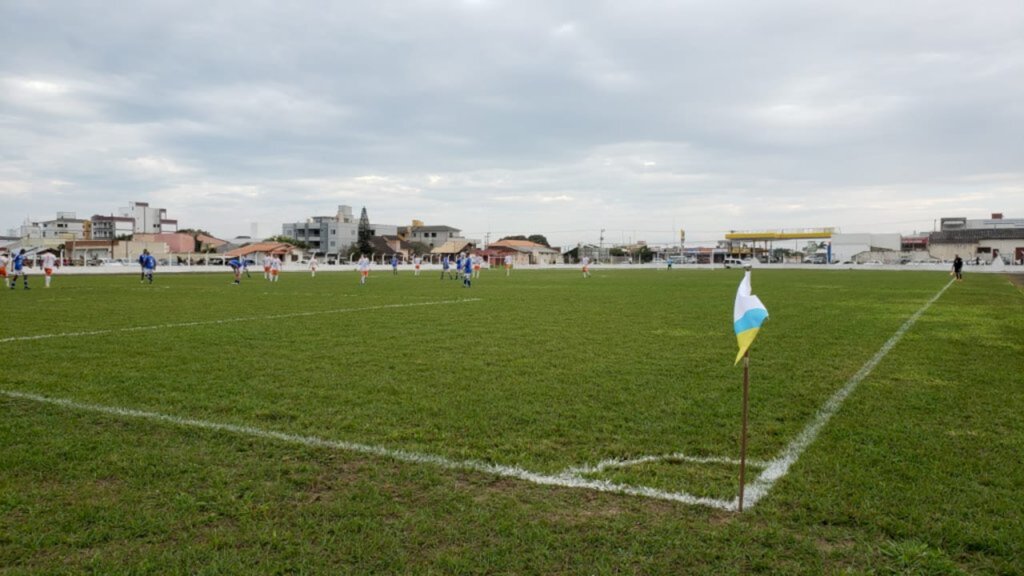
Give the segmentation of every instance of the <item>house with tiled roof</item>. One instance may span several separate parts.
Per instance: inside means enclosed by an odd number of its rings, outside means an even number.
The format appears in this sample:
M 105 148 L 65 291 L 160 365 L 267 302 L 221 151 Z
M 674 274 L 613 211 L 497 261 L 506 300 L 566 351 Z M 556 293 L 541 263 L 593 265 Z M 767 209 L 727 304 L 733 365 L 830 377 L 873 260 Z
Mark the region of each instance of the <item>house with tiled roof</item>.
M 487 246 L 487 251 L 502 259 L 507 255 L 513 256 L 513 265 L 536 264 L 557 264 L 562 256 L 559 250 L 537 243 L 526 240 L 503 239 L 492 243 Z
M 279 257 L 283 262 L 296 261 L 301 258 L 301 252 L 294 246 L 288 243 L 272 242 L 257 242 L 231 249 L 222 255 L 227 259 L 242 257 L 260 263 L 266 255 L 273 255 Z

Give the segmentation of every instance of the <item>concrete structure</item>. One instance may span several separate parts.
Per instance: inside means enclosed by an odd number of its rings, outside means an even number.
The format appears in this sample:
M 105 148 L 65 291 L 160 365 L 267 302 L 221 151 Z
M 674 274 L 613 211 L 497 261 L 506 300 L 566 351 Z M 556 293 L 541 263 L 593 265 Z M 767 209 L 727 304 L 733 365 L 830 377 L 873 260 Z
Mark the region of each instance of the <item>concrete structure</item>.
M 886 234 L 852 233 L 844 234 L 834 233 L 831 238 L 831 258 L 833 262 L 847 262 L 862 263 L 872 261 L 878 261 L 886 263 L 899 263 L 902 246 L 902 240 L 901 235 L 896 233 Z
M 133 219 L 133 233 L 154 233 L 177 232 L 177 220 L 167 218 L 166 209 L 150 207 L 149 202 L 130 202 L 128 207 L 120 209 L 119 216 Z
M 125 216 L 112 216 L 94 215 L 91 219 L 91 232 L 90 239 L 95 240 L 113 240 L 122 237 L 129 236 L 135 233 L 135 219 Z
M 332 256 L 347 255 L 352 245 L 358 241 L 358 219 L 353 217 L 352 208 L 346 205 L 339 205 L 337 213 L 333 216 L 316 216 L 309 219 L 305 222 L 283 224 L 282 229 L 283 235 L 305 243 L 309 246 L 308 251 L 312 253 Z
M 224 253 L 223 258 L 230 259 L 237 257 L 242 257 L 254 261 L 256 266 L 262 266 L 262 261 L 266 255 L 274 255 L 280 258 L 284 262 L 293 262 L 301 260 L 301 252 L 290 244 L 275 242 L 260 242 L 233 249 Z
M 414 221 L 411 226 L 399 228 L 398 234 L 403 240 L 422 243 L 433 249 L 444 245 L 450 241 L 461 241 L 466 240 L 461 237 L 461 230 L 445 225 L 424 225 L 418 221 Z
M 929 252 L 932 257 L 949 262 L 958 254 L 965 260 L 974 260 L 981 263 L 992 263 L 998 259 L 1004 264 L 1015 264 L 1024 263 L 1024 219 L 1006 219 L 1000 214 L 993 214 L 990 219 L 942 218 L 940 231 L 931 233 L 929 240 Z

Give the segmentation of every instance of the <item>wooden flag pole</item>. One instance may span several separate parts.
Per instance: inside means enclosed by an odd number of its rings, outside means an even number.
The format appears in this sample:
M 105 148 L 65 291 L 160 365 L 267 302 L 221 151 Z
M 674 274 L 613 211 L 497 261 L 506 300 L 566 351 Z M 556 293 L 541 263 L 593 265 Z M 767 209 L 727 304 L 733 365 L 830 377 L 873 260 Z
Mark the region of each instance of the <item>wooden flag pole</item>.
M 743 513 L 745 481 L 745 466 L 747 441 L 748 408 L 749 386 L 749 349 L 744 355 L 743 391 L 742 410 L 742 427 L 740 443 L 740 464 L 739 489 L 738 512 Z

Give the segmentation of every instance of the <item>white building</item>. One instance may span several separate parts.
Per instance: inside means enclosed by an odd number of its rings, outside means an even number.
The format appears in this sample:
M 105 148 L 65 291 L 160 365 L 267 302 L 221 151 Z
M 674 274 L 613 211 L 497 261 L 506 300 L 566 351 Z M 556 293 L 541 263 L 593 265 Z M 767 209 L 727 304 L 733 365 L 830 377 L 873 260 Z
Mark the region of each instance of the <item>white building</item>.
M 902 239 L 899 233 L 885 234 L 853 233 L 848 234 L 834 233 L 831 238 L 832 262 L 848 262 L 879 260 L 883 262 L 888 254 L 894 260 L 898 260 L 902 246 Z
M 335 216 L 316 216 L 309 218 L 306 222 L 292 223 L 286 223 L 282 225 L 282 234 L 305 243 L 309 246 L 308 251 L 312 253 L 327 255 L 347 254 L 350 247 L 358 241 L 358 219 L 354 218 L 351 207 L 346 205 L 339 205 Z
M 129 207 L 119 209 L 119 216 L 133 219 L 133 233 L 160 233 L 177 231 L 177 220 L 167 218 L 166 209 L 150 207 L 149 202 L 130 202 Z

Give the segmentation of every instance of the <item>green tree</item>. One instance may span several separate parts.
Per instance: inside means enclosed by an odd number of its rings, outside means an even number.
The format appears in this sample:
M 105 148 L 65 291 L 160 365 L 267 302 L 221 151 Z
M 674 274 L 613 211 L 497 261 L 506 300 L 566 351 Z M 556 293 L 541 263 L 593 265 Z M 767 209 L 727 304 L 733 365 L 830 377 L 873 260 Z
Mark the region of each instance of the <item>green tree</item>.
M 550 247 L 550 245 L 547 240 L 545 236 L 541 234 L 533 234 L 528 237 L 527 240 L 535 243 Z
M 372 249 L 370 241 L 372 235 L 367 212 L 365 207 L 363 206 L 358 227 L 358 250 L 361 254 L 368 255 L 372 254 Z
M 644 263 L 651 262 L 653 259 L 655 254 L 649 247 L 645 245 L 641 245 L 637 251 L 636 250 L 636 255 L 640 263 Z
M 431 250 L 430 246 L 422 242 L 415 241 L 409 243 L 410 248 L 413 254 L 418 255 L 424 255 L 429 254 Z

